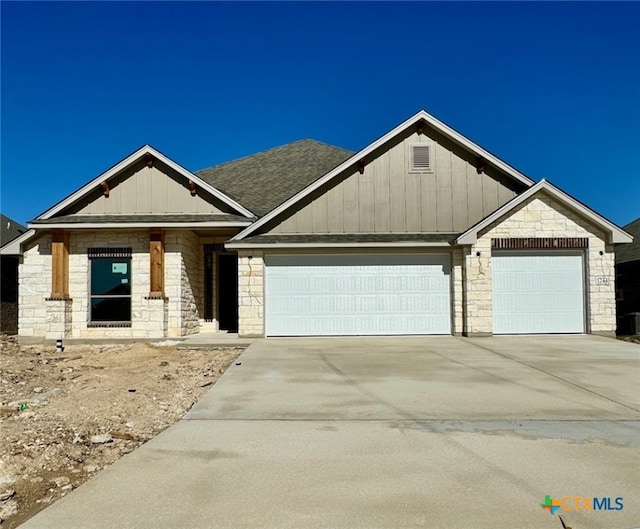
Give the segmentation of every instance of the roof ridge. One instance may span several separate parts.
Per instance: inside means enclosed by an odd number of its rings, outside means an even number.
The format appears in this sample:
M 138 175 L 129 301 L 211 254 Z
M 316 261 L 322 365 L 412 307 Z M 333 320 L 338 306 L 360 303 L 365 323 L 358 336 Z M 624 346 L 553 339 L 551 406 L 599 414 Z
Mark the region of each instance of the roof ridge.
M 195 175 L 209 170 L 218 168 L 234 163 L 258 156 L 276 151 L 280 149 L 304 142 L 311 142 L 328 147 L 345 151 L 345 153 L 351 153 L 355 152 L 347 149 L 309 138 L 303 138 L 287 143 L 283 144 L 250 154 L 224 162 L 217 164 L 195 171 Z

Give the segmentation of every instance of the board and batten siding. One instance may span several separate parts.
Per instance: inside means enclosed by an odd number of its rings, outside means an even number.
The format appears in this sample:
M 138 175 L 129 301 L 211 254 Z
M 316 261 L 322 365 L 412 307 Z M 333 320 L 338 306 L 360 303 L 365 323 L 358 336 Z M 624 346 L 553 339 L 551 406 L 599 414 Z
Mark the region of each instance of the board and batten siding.
M 153 167 L 148 167 L 143 163 L 139 163 L 121 174 L 109 180 L 109 197 L 104 196 L 100 186 L 89 196 L 89 200 L 72 213 L 84 215 L 148 214 L 215 214 L 228 213 L 229 209 L 202 189 L 198 189 L 196 197 L 191 195 L 188 183 L 184 177 L 175 173 L 172 169 L 155 160 Z
M 464 231 L 513 198 L 520 189 L 501 174 L 478 174 L 473 156 L 468 161 L 461 156 L 461 150 L 440 138 L 414 133 L 377 152 L 375 158 L 368 161 L 362 175 L 355 167 L 330 187 L 318 191 L 296 212 L 268 231 L 272 234 L 380 233 L 457 232 Z M 422 173 L 411 172 L 409 166 L 410 144 L 423 143 L 432 145 L 435 171 Z

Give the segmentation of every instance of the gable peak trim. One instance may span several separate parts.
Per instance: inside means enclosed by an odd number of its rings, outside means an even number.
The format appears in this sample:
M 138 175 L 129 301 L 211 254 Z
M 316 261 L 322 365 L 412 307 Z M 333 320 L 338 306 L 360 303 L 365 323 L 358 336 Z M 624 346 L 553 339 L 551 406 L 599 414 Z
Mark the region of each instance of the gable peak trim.
M 570 195 L 561 190 L 546 179 L 542 180 L 511 200 L 462 234 L 456 239 L 456 244 L 463 245 L 476 244 L 479 233 L 493 223 L 499 220 L 532 197 L 541 192 L 545 192 L 555 200 L 575 211 L 589 222 L 603 230 L 608 234 L 608 242 L 612 244 L 632 242 L 632 237 L 622 229 Z
M 341 164 L 272 210 L 260 219 L 231 239 L 233 241 L 241 240 L 253 233 L 261 227 L 286 211 L 298 202 L 341 173 L 353 167 L 359 170 L 358 164 L 374 151 L 384 145 L 392 139 L 413 127 L 425 131 L 429 126 L 504 172 L 515 180 L 528 187 L 533 186 L 535 182 L 509 165 L 425 111 L 421 110 L 397 126 L 393 129 L 350 157 Z
M 199 177 L 148 144 L 145 144 L 128 156 L 123 159 L 53 206 L 38 216 L 36 220 L 47 220 L 71 205 L 80 200 L 96 188 L 101 186 L 105 189 L 104 184 L 108 185 L 109 180 L 139 160 L 144 159 L 148 167 L 153 167 L 154 159 L 163 163 L 199 187 L 209 192 L 215 197 L 232 208 L 240 214 L 248 218 L 255 218 L 254 214 L 231 198 L 203 180 Z

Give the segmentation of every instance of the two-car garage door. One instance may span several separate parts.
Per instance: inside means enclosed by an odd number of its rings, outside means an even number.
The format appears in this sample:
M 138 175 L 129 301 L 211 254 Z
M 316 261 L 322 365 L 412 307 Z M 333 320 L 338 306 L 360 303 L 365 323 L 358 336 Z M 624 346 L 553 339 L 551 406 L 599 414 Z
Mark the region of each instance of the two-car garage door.
M 449 255 L 443 254 L 382 254 L 268 255 L 265 260 L 265 323 L 267 336 L 365 335 L 451 334 L 451 276 Z M 492 254 L 492 278 L 493 334 L 585 333 L 585 297 L 583 256 L 581 251 L 520 252 L 500 251 Z
M 581 251 L 562 251 L 540 252 L 536 251 L 516 252 L 495 252 L 492 256 L 493 309 L 493 334 L 579 333 L 583 333 L 585 329 L 585 305 L 583 256 Z
M 267 336 L 362 335 L 440 334 L 451 334 L 450 271 L 449 256 L 444 254 L 409 254 L 268 255 L 265 260 L 265 320 Z

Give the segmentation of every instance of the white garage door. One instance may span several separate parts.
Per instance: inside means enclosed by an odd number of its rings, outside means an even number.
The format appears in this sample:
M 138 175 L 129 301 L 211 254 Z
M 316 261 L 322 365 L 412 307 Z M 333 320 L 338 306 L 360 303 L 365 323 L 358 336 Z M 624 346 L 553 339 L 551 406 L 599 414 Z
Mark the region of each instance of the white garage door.
M 274 255 L 266 257 L 265 300 L 266 336 L 361 335 L 450 334 L 451 325 L 450 306 L 450 268 L 448 255 L 401 254 L 339 255 Z
M 585 314 L 583 257 L 581 252 L 495 252 L 492 257 L 493 299 L 493 334 L 578 333 L 585 331 Z

